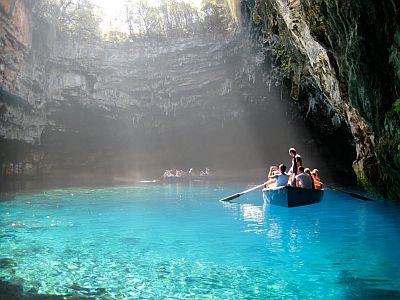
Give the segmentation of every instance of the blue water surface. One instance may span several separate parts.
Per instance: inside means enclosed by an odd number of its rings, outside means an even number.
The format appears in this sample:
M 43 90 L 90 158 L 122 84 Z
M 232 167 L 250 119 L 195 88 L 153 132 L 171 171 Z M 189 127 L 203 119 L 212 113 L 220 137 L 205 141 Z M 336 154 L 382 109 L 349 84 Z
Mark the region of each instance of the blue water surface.
M 219 199 L 248 188 L 244 185 L 212 184 L 153 184 L 149 183 L 122 187 L 61 189 L 32 194 L 21 194 L 11 201 L 0 201 L 0 280 L 22 284 L 26 292 L 75 296 L 88 296 L 98 299 L 378 299 L 400 299 L 400 206 L 380 201 L 365 202 L 334 191 L 326 191 L 324 200 L 318 204 L 288 209 L 264 204 L 260 190 L 249 193 L 229 203 L 221 203 Z

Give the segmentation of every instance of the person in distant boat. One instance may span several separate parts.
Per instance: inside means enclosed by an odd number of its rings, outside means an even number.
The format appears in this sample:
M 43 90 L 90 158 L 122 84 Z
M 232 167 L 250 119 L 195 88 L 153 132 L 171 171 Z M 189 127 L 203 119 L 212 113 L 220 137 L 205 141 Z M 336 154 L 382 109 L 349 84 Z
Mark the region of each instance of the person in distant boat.
M 305 168 L 304 171 L 304 173 L 308 174 L 310 177 L 312 181 L 312 189 L 315 189 L 315 186 L 313 177 L 311 173 L 311 170 L 309 168 Z
M 172 170 L 165 170 L 164 175 L 163 173 L 163 177 L 171 177 L 175 175 L 172 174 Z
M 278 169 L 276 166 L 271 166 L 269 172 L 268 176 L 269 180 L 267 182 L 266 187 L 272 187 L 272 184 L 276 182 L 276 187 L 283 187 L 287 185 L 288 184 L 289 176 L 286 172 L 287 167 L 283 164 L 280 164 Z
M 211 169 L 207 168 L 203 171 L 202 169 L 200 172 L 200 176 L 209 176 L 210 174 L 210 170 Z
M 314 185 L 315 189 L 322 189 L 323 187 L 323 185 L 320 178 L 319 171 L 318 169 L 313 169 L 313 171 L 311 173 L 312 179 L 313 177 Z
M 291 176 L 290 184 L 294 187 L 296 183 L 295 176 L 299 174 L 298 171 L 298 169 L 301 165 L 302 167 L 302 159 L 300 155 L 297 152 L 295 148 L 290 148 L 289 150 L 289 154 L 292 158 L 292 162 L 291 167 L 289 171 L 289 175 Z
M 296 184 L 297 188 L 298 187 L 309 189 L 312 189 L 312 180 L 311 176 L 304 172 L 304 168 L 303 166 L 299 166 L 298 169 L 298 175 L 295 176 Z

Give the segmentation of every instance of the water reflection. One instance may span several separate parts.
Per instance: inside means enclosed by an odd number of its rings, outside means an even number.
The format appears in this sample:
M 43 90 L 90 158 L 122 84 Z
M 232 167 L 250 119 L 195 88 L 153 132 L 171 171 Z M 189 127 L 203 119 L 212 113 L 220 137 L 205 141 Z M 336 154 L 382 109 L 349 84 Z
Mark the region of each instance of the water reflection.
M 263 201 L 262 205 L 253 203 L 247 199 L 250 203 L 226 202 L 223 203 L 225 209 L 227 209 L 232 217 L 243 222 L 243 232 L 250 233 L 261 234 L 265 236 L 267 245 L 268 252 L 276 252 L 297 253 L 302 251 L 306 247 L 317 245 L 321 242 L 321 218 L 324 212 L 321 207 L 311 206 L 295 208 L 289 208 L 272 206 Z
M 386 208 L 384 203 L 368 203 L 359 201 L 331 192 L 327 192 L 325 199 L 319 204 L 295 208 L 287 208 L 274 206 L 263 203 L 262 206 L 250 203 L 236 203 L 225 207 L 235 210 L 237 219 L 242 220 L 247 233 L 261 233 L 265 235 L 264 251 L 279 264 L 284 264 L 288 265 L 288 270 L 278 270 L 282 274 L 288 272 L 297 276 L 308 276 L 312 278 L 327 278 L 327 274 L 332 276 L 325 283 L 333 292 L 339 286 L 353 286 L 348 290 L 350 297 L 357 294 L 370 296 L 386 294 L 390 297 L 399 296 L 399 291 L 396 287 L 400 279 L 398 275 L 398 248 L 390 246 L 391 242 L 387 243 L 387 232 L 398 232 L 399 221 L 391 218 L 398 214 L 398 207 Z M 392 234 L 393 244 L 398 243 L 398 237 Z
M 240 205 L 240 214 L 243 220 L 245 221 L 252 222 L 256 222 L 260 224 L 263 224 L 264 218 L 264 212 L 263 207 L 250 204 L 242 204 L 244 205 Z

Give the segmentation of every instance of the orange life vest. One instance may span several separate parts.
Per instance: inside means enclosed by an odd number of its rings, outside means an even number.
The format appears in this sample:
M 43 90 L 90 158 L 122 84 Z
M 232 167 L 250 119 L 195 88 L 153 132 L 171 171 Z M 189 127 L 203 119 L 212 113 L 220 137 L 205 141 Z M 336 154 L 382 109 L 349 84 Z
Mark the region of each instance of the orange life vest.
M 320 177 L 316 174 L 312 174 L 313 179 L 314 181 L 314 185 L 315 189 L 322 189 L 322 182 L 320 181 Z

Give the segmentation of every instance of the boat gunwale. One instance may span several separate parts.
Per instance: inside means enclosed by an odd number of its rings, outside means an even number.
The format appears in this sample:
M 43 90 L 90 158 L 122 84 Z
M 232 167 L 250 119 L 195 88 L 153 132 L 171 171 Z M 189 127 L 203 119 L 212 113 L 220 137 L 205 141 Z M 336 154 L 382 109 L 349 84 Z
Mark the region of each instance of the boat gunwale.
M 307 189 L 299 187 L 283 186 L 284 187 L 266 188 L 262 189 L 263 195 L 263 200 L 269 204 L 287 207 L 292 207 L 308 205 L 315 204 L 321 202 L 323 198 L 324 194 L 324 189 Z

